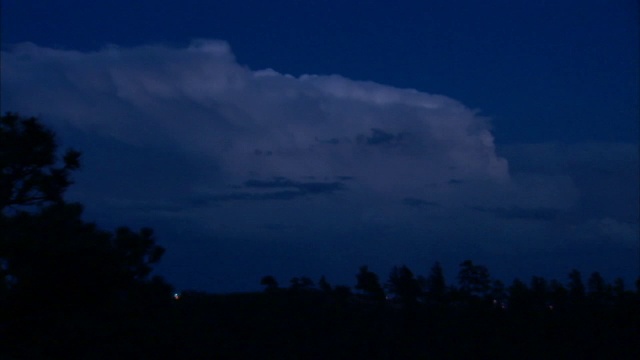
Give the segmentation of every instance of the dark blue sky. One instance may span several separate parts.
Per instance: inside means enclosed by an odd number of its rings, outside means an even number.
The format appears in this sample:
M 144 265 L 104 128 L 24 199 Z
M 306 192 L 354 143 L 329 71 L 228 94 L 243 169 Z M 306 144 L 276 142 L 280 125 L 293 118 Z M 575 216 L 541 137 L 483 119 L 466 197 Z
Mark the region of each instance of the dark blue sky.
M 537 271 L 560 279 L 572 267 L 630 278 L 638 272 L 638 90 L 639 39 L 637 2 L 632 0 L 542 1 L 256 1 L 88 1 L 2 0 L 2 110 L 39 115 L 54 126 L 66 142 L 83 150 L 86 165 L 71 196 L 88 204 L 88 216 L 110 226 L 124 224 L 155 226 L 168 252 L 162 271 L 178 286 L 224 291 L 249 289 L 267 271 L 285 277 L 326 274 L 348 284 L 357 267 L 367 262 L 384 277 L 390 266 L 404 261 L 420 272 L 437 259 L 449 265 L 450 279 L 457 263 L 468 257 L 481 260 L 502 277 L 529 276 Z

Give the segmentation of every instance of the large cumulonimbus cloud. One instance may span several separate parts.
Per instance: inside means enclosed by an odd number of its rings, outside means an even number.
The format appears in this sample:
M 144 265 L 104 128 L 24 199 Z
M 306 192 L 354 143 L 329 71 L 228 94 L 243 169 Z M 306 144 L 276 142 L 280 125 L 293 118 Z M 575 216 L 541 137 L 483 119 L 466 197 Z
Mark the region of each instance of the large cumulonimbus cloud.
M 208 236 L 310 239 L 348 234 L 350 245 L 335 243 L 333 253 L 318 254 L 318 259 L 358 263 L 375 254 L 390 255 L 397 238 L 412 238 L 394 260 L 403 261 L 408 246 L 411 252 L 432 251 L 438 242 L 442 248 L 463 248 L 464 244 L 496 251 L 546 246 L 554 241 L 550 234 L 566 235 L 585 222 L 575 210 L 581 196 L 570 173 L 541 171 L 532 168 L 511 174 L 506 160 L 497 153 L 488 119 L 448 97 L 353 80 L 338 76 L 303 75 L 297 78 L 268 69 L 256 71 L 238 64 L 226 42 L 199 41 L 184 49 L 158 45 L 130 48 L 108 47 L 91 53 L 47 48 L 24 43 L 2 52 L 2 110 L 39 116 L 65 136 L 65 143 L 76 146 L 85 153 L 85 169 L 80 174 L 73 194 L 96 213 L 103 212 L 127 224 L 132 219 L 178 225 Z M 621 226 L 617 215 L 595 214 L 592 224 L 606 218 L 610 234 L 628 234 L 638 230 Z M 535 157 L 524 162 L 546 164 L 553 154 Z M 512 147 L 516 159 L 523 150 Z M 357 245 L 365 237 L 367 245 Z
M 460 103 L 450 98 L 366 82 L 357 82 L 338 76 L 307 75 L 296 78 L 269 70 L 254 71 L 237 64 L 226 42 L 202 41 L 184 49 L 155 46 L 121 49 L 113 47 L 90 53 L 56 50 L 25 44 L 3 54 L 3 87 L 7 89 L 4 106 L 71 122 L 74 126 L 109 135 L 133 144 L 170 144 L 186 150 L 205 154 L 220 166 L 230 182 L 251 178 L 266 179 L 285 177 L 298 181 L 304 178 L 322 179 L 348 175 L 373 191 L 392 192 L 401 187 L 408 192 L 417 191 L 429 184 L 454 180 L 478 179 L 503 182 L 509 180 L 507 162 L 496 154 L 487 122 Z

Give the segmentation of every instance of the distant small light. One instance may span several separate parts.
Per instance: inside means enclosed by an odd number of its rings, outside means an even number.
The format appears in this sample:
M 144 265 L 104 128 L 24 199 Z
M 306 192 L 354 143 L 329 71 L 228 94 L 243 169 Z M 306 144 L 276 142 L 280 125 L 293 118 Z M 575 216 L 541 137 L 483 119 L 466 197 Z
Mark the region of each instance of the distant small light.
M 175 300 L 179 300 L 181 296 L 179 293 L 174 293 L 173 297 L 174 297 Z

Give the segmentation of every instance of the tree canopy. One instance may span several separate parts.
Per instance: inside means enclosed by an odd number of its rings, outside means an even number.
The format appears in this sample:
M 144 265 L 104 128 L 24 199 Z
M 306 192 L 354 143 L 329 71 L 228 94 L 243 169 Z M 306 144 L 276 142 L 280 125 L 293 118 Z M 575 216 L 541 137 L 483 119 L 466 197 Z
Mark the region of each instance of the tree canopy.
M 26 118 L 14 113 L 8 113 L 0 118 L 0 211 L 4 216 L 9 207 L 23 208 L 32 205 L 45 205 L 62 201 L 63 192 L 72 184 L 70 173 L 80 167 L 80 153 L 75 150 L 68 150 L 59 158 L 55 134 L 44 126 L 37 118 L 32 117 Z
M 147 283 L 153 266 L 162 256 L 164 249 L 156 244 L 152 229 L 144 228 L 137 232 L 123 226 L 114 232 L 102 230 L 95 225 L 82 219 L 83 208 L 81 204 L 69 203 L 64 200 L 64 192 L 72 184 L 71 173 L 80 168 L 80 152 L 70 149 L 60 156 L 54 132 L 48 129 L 36 118 L 8 113 L 0 118 L 0 273 L 2 301 L 17 309 L 21 308 L 25 310 L 68 307 L 101 303 L 129 293 L 137 286 Z

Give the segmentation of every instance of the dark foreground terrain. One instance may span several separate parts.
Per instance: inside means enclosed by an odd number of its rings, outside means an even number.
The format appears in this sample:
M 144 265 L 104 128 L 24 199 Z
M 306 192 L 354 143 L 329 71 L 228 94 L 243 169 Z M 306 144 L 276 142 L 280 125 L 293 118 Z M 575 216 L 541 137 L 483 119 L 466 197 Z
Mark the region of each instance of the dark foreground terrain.
M 423 301 L 376 300 L 366 295 L 352 295 L 347 292 L 287 289 L 253 294 L 216 295 L 194 292 L 182 294 L 180 298 L 152 304 L 121 304 L 95 309 L 34 313 L 29 316 L 15 317 L 2 324 L 3 359 L 266 359 L 423 359 L 427 358 L 514 359 L 640 359 L 640 311 L 637 294 L 630 292 L 610 303 L 595 303 L 586 299 L 582 304 L 537 305 L 534 300 L 508 306 L 488 299 L 470 298 L 427 303 Z

